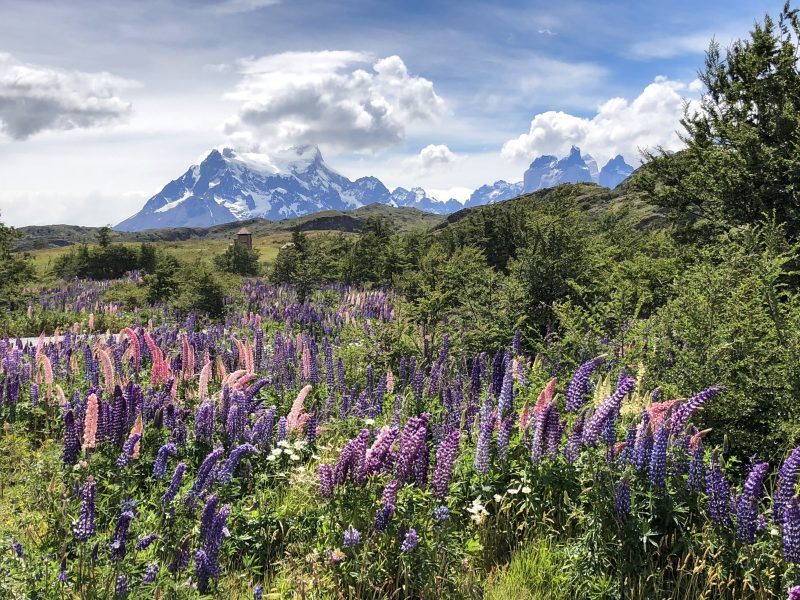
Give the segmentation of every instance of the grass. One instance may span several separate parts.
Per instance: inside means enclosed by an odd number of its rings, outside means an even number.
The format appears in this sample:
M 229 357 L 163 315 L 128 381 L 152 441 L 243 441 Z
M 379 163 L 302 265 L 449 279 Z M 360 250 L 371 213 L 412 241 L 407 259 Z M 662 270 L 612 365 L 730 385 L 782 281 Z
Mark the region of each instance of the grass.
M 566 600 L 576 597 L 570 586 L 570 578 L 563 568 L 564 561 L 558 550 L 549 539 L 541 538 L 532 541 L 515 551 L 508 566 L 497 572 L 490 580 L 486 587 L 485 600 Z

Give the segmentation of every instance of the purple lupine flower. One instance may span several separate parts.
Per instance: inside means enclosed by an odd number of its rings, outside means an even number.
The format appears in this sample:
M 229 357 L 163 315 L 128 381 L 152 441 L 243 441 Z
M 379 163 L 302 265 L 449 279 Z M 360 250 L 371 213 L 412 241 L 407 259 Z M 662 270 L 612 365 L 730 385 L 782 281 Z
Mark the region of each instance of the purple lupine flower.
M 219 498 L 215 495 L 211 495 L 207 500 L 202 514 L 198 536 L 199 543 L 204 543 L 206 539 L 207 535 L 213 524 L 214 519 L 216 516 L 219 503 Z
M 648 410 L 643 411 L 642 419 L 637 427 L 636 440 L 633 455 L 633 464 L 637 471 L 642 472 L 650 463 L 653 444 L 653 437 L 650 425 L 650 416 Z
M 787 563 L 800 564 L 800 499 L 796 494 L 786 503 L 782 523 L 782 532 L 783 556 Z
M 713 524 L 719 528 L 725 528 L 730 527 L 731 523 L 730 512 L 730 489 L 728 481 L 720 466 L 717 452 L 715 451 L 711 457 L 710 466 L 706 476 L 706 490 L 709 516 Z
M 213 468 L 224 453 L 224 447 L 217 447 L 207 455 L 201 464 L 196 478 L 189 492 L 189 496 L 193 498 L 198 497 L 205 488 L 207 484 L 211 482 L 210 475 Z
M 400 435 L 398 455 L 396 469 L 396 477 L 400 480 L 408 480 L 413 472 L 424 451 L 427 446 L 426 442 L 427 434 L 427 427 L 430 417 L 430 413 L 424 413 L 418 417 L 412 417 L 406 423 Z
M 156 578 L 158 574 L 159 570 L 159 563 L 152 563 L 146 567 L 145 573 L 143 577 L 143 582 L 148 583 L 152 583 Z
M 263 589 L 261 585 L 256 585 L 254 588 L 253 592 L 253 596 L 254 600 L 262 600 L 263 596 Z
M 117 520 L 113 537 L 109 547 L 111 551 L 111 560 L 116 561 L 121 560 L 126 555 L 126 545 L 129 533 L 129 529 L 130 523 L 134 517 L 133 511 L 129 510 L 124 510 L 120 515 Z
M 788 596 L 787 600 L 800 600 L 800 586 L 794 586 L 788 590 Z
M 207 592 L 210 577 L 212 576 L 209 569 L 206 553 L 203 549 L 198 549 L 195 554 L 195 576 L 197 580 L 197 584 L 198 590 L 202 593 Z
M 363 482 L 368 476 L 377 474 L 385 470 L 388 466 L 393 444 L 399 435 L 399 429 L 395 427 L 388 428 L 384 427 L 378 434 L 374 443 L 367 452 L 361 471 L 358 475 L 358 479 Z
M 397 496 L 400 487 L 400 483 L 398 479 L 394 479 L 388 483 L 382 493 L 381 499 L 384 505 L 389 504 L 394 505 L 396 504 Z
M 498 399 L 498 416 L 501 418 L 505 416 L 507 412 L 511 410 L 513 406 L 514 397 L 513 388 L 513 372 L 509 365 L 504 374 L 500 392 Z
M 426 441 L 423 441 L 419 448 L 417 455 L 417 459 L 414 464 L 414 479 L 415 485 L 421 489 L 426 489 L 429 469 L 430 457 L 430 449 Z
M 115 591 L 116 597 L 122 598 L 127 597 L 128 593 L 128 577 L 124 574 L 118 574 L 115 584 Z
M 207 444 L 211 444 L 214 432 L 214 403 L 207 399 L 201 402 L 196 411 L 194 424 L 195 424 L 194 430 L 196 439 Z
M 395 508 L 395 506 L 391 504 L 383 504 L 378 510 L 375 516 L 374 523 L 375 529 L 380 532 L 384 532 L 387 528 L 390 520 Z
M 514 425 L 517 420 L 517 416 L 516 411 L 513 410 L 501 421 L 497 437 L 496 443 L 498 458 L 501 462 L 506 462 L 510 440 Z
M 242 457 L 246 454 L 253 453 L 257 453 L 256 448 L 249 443 L 245 443 L 232 450 L 228 459 L 224 462 L 217 475 L 217 479 L 220 483 L 225 484 L 231 481 L 235 470 Z
M 656 432 L 653 445 L 649 467 L 649 480 L 652 488 L 658 493 L 663 494 L 666 482 L 666 473 L 667 449 L 670 432 L 669 422 L 666 420 L 659 425 Z
M 332 465 L 326 464 L 321 464 L 319 468 L 320 491 L 322 496 L 327 499 L 333 498 L 334 481 Z
M 566 426 L 566 420 L 561 421 L 558 410 L 554 405 L 549 412 L 546 428 L 546 439 L 547 453 L 550 458 L 555 459 L 558 454 L 559 448 Z
M 366 428 L 361 430 L 358 436 L 347 443 L 341 453 L 334 468 L 334 483 L 342 486 L 349 476 L 355 479 L 363 463 L 370 436 L 370 431 Z
M 773 498 L 773 521 L 778 524 L 782 523 L 784 513 L 783 509 L 785 505 L 795 494 L 797 476 L 800 471 L 800 446 L 792 451 L 783 463 L 779 471 L 779 477 Z
M 176 444 L 170 442 L 160 447 L 153 468 L 153 476 L 159 480 L 165 476 L 167 464 L 167 460 L 169 456 L 175 456 L 177 452 Z
M 672 417 L 672 432 L 675 433 L 682 431 L 686 426 L 691 415 L 697 410 L 706 402 L 726 389 L 719 385 L 714 385 L 700 392 L 683 403 L 676 408 Z
M 411 528 L 407 532 L 401 545 L 401 552 L 406 553 L 411 553 L 417 548 L 418 544 L 418 535 L 415 529 Z
M 452 475 L 454 464 L 458 454 L 460 437 L 460 431 L 456 429 L 451 432 L 440 444 L 437 450 L 436 457 L 436 463 L 431 485 L 434 497 L 443 500 L 446 496 L 450 479 Z
M 141 551 L 147 548 L 155 541 L 159 538 L 158 534 L 152 533 L 143 537 L 138 540 L 135 546 L 135 551 Z
M 217 513 L 209 530 L 206 536 L 204 547 L 205 555 L 205 566 L 207 574 L 212 577 L 219 577 L 221 570 L 218 561 L 223 539 L 227 534 L 227 530 L 225 524 L 230 513 L 231 509 L 230 505 L 224 505 Z
M 545 445 L 547 437 L 547 426 L 551 421 L 550 414 L 556 409 L 552 402 L 548 402 L 537 413 L 534 420 L 534 432 L 531 444 L 531 461 L 535 464 L 539 462 L 544 454 L 545 450 Z
M 492 415 L 493 410 L 491 397 L 487 395 L 479 415 L 478 435 L 474 465 L 475 469 L 478 473 L 484 474 L 488 473 L 490 461 L 490 446 L 495 424 Z
M 704 458 L 705 456 L 705 450 L 702 441 L 698 441 L 694 449 L 691 454 L 691 462 L 690 460 L 687 482 L 687 487 L 693 492 L 698 493 L 703 489 L 706 475 Z
M 73 533 L 76 540 L 81 541 L 86 541 L 96 534 L 95 518 L 96 514 L 95 495 L 95 489 L 96 485 L 94 479 L 90 476 L 84 486 L 82 493 L 82 503 L 78 520 L 73 525 Z
M 178 551 L 175 555 L 172 562 L 168 566 L 169 573 L 176 573 L 183 570 L 188 566 L 190 558 L 190 541 L 189 537 L 186 537 L 181 544 Z
M 615 491 L 614 500 L 614 511 L 617 516 L 621 518 L 627 517 L 631 509 L 631 497 L 630 476 L 626 474 L 619 483 Z
M 263 450 L 268 451 L 271 447 L 275 418 L 277 410 L 274 405 L 267 409 L 254 425 L 250 442 Z
M 161 501 L 163 505 L 169 504 L 175 497 L 183 481 L 183 478 L 187 467 L 186 463 L 182 462 L 176 466 L 170 485 L 162 497 Z
M 737 528 L 736 533 L 737 539 L 746 544 L 751 544 L 755 542 L 758 512 L 758 505 L 761 499 L 763 485 L 769 469 L 769 463 L 764 462 L 756 464 L 752 467 L 744 484 L 742 492 L 735 503 Z
M 75 464 L 80 452 L 80 443 L 78 437 L 74 414 L 70 408 L 67 412 L 64 418 L 64 436 L 62 457 L 65 465 L 70 466 Z
M 285 416 L 281 416 L 278 421 L 277 436 L 277 441 L 282 441 L 287 439 L 287 420 Z
M 359 545 L 360 541 L 360 532 L 351 525 L 344 531 L 343 542 L 344 546 L 349 547 L 354 547 Z
M 583 431 L 588 409 L 584 409 L 573 424 L 570 434 L 568 435 L 567 442 L 564 448 L 563 455 L 566 462 L 570 464 L 574 463 L 577 459 L 583 437 Z
M 123 448 L 115 464 L 118 469 L 123 468 L 129 464 L 133 457 L 136 444 L 140 441 L 142 435 L 137 433 L 130 436 L 123 445 Z
M 588 401 L 590 392 L 590 376 L 596 369 L 605 363 L 605 359 L 601 357 L 596 357 L 582 364 L 574 375 L 569 384 L 565 393 L 566 399 L 566 412 L 577 412 Z
M 449 520 L 450 515 L 448 507 L 444 505 L 441 505 L 433 510 L 433 519 L 439 523 L 443 523 Z
M 30 389 L 30 400 L 32 408 L 37 408 L 39 404 L 39 387 L 37 383 L 32 383 Z
M 614 393 L 601 403 L 589 419 L 584 430 L 584 441 L 587 445 L 594 446 L 603 427 L 610 420 L 615 421 L 619 412 L 624 397 L 630 393 L 636 387 L 636 382 L 634 378 L 626 376 L 622 376 Z
M 19 541 L 15 540 L 13 540 L 11 545 L 13 550 L 15 554 L 18 558 L 23 558 L 24 554 L 22 545 Z

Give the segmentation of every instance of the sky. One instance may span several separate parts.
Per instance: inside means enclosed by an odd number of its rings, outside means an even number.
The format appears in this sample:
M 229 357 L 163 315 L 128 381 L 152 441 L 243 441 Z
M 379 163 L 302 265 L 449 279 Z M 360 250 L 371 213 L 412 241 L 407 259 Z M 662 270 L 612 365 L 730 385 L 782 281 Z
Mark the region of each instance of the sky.
M 92 225 L 115 224 L 139 210 L 146 200 L 217 146 L 264 153 L 302 143 L 318 144 L 329 166 L 352 179 L 373 174 L 390 188 L 420 186 L 439 199 L 465 199 L 473 188 L 501 179 L 519 181 L 528 164 L 540 154 L 564 155 L 574 143 L 602 164 L 618 153 L 636 167 L 644 148 L 680 149 L 679 121 L 684 105 L 703 93 L 696 75 L 712 37 L 725 46 L 742 37 L 767 13 L 777 17 L 784 0 L 505 1 L 501 2 L 346 0 L 68 0 L 0 1 L 0 220 L 14 226 L 62 223 Z

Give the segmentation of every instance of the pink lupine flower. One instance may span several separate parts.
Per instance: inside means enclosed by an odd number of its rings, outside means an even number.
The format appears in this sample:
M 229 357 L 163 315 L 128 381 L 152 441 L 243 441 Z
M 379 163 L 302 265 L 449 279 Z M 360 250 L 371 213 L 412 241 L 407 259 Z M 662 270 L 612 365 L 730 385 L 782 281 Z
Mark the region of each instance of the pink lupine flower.
M 306 385 L 299 393 L 292 406 L 290 412 L 287 417 L 287 431 L 289 432 L 295 429 L 299 429 L 299 421 L 301 414 L 304 400 L 312 389 L 312 385 Z
M 97 430 L 99 406 L 97 396 L 94 394 L 90 394 L 87 400 L 87 404 L 84 427 L 83 444 L 82 449 L 94 448 L 97 440 L 95 439 Z
M 387 393 L 392 394 L 394 391 L 395 381 L 393 373 L 391 369 L 388 369 L 386 375 Z
M 105 385 L 110 395 L 113 393 L 115 381 L 113 365 L 111 359 L 107 350 L 102 349 L 98 349 L 98 356 L 100 359 L 103 369 Z
M 200 400 L 205 400 L 208 396 L 208 384 L 211 377 L 212 370 L 212 366 L 210 361 L 207 356 L 205 364 L 202 369 L 200 375 L 199 379 L 199 383 L 198 396 Z
M 545 386 L 537 399 L 534 409 L 534 418 L 538 418 L 540 414 L 547 406 L 551 404 L 554 394 L 557 382 L 557 378 L 552 378 Z

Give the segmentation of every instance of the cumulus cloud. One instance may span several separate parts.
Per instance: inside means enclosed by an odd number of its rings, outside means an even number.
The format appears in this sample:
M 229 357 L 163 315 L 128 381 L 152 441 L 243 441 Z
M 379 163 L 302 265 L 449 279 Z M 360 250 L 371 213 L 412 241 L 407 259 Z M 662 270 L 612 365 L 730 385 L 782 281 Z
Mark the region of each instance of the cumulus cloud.
M 683 146 L 677 133 L 680 128 L 679 120 L 683 115 L 684 102 L 692 101 L 691 97 L 701 89 L 697 82 L 687 84 L 662 77 L 658 77 L 634 99 L 613 98 L 600 105 L 595 115 L 590 118 L 579 117 L 562 111 L 550 111 L 534 115 L 529 132 L 507 141 L 502 148 L 502 156 L 510 160 L 528 160 L 538 155 L 546 154 L 565 155 L 573 144 L 592 154 L 601 163 L 618 154 L 622 154 L 630 164 L 638 164 L 640 156 L 639 150 L 661 146 L 668 150 L 678 150 Z
M 119 90 L 136 84 L 105 72 L 93 73 L 62 70 L 23 63 L 6 53 L 0 53 L 0 132 L 13 139 L 23 140 L 41 131 L 96 127 L 118 121 L 130 113 L 132 105 L 118 97 Z
M 418 155 L 407 159 L 406 165 L 414 169 L 421 174 L 426 174 L 435 169 L 446 168 L 461 158 L 451 151 L 447 145 L 441 144 L 430 144 L 423 148 Z
M 368 70 L 357 66 L 371 63 L 369 55 L 348 51 L 323 51 L 319 52 L 289 52 L 239 62 L 241 81 L 226 98 L 242 102 L 238 113 L 225 124 L 225 131 L 235 143 L 267 151 L 273 147 L 307 143 L 320 145 L 333 150 L 374 152 L 399 144 L 404 140 L 406 124 L 429 121 L 447 114 L 446 102 L 435 92 L 432 82 L 422 77 L 411 75 L 400 56 L 392 56 L 378 60 Z

